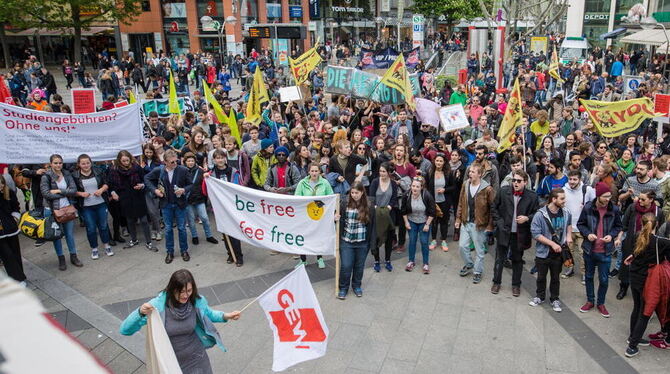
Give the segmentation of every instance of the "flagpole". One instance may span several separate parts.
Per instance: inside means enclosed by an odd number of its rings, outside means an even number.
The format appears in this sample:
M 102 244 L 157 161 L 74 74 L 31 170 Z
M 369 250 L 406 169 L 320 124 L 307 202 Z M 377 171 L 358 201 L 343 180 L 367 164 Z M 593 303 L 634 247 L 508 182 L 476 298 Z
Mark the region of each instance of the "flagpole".
M 521 128 L 521 132 L 523 151 L 522 155 L 523 159 L 523 167 L 524 173 L 526 170 L 526 150 L 525 131 L 524 126 L 522 126 Z
M 237 263 L 237 261 L 235 253 L 231 244 L 231 242 L 229 236 L 225 234 L 223 234 L 224 237 L 226 241 L 229 251 L 234 262 Z
M 341 268 L 340 249 L 340 218 L 336 222 L 336 231 L 335 254 L 335 261 L 336 265 L 335 274 L 335 291 L 336 297 L 339 292 L 340 268 Z M 341 196 L 337 195 L 336 206 L 336 216 L 339 216 L 340 212 L 340 197 Z

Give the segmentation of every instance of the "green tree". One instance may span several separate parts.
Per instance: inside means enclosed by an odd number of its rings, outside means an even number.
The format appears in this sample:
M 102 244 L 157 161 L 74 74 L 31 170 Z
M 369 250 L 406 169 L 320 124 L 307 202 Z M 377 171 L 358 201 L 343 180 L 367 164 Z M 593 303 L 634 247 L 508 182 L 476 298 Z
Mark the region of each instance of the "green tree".
M 5 29 L 7 25 L 18 25 L 22 23 L 26 17 L 26 13 L 24 11 L 26 2 L 30 1 L 32 0 L 2 0 L 2 6 L 0 6 L 0 43 L 3 53 L 3 57 L 5 64 L 5 68 L 9 68 L 11 62 Z
M 476 2 L 469 0 L 415 0 L 413 6 L 409 9 L 414 13 L 422 14 L 427 17 L 436 17 L 444 16 L 445 21 L 451 21 L 452 22 L 460 20 L 461 18 L 470 19 L 483 16 L 482 10 Z M 491 2 L 491 0 L 483 0 L 486 2 Z
M 135 17 L 141 13 L 141 1 L 134 0 L 29 0 L 28 8 L 23 5 L 24 13 L 27 9 L 36 24 L 49 29 L 55 29 L 72 28 L 74 41 L 72 54 L 75 61 L 81 61 L 81 41 L 82 29 L 86 29 L 97 23 L 108 21 L 129 24 Z

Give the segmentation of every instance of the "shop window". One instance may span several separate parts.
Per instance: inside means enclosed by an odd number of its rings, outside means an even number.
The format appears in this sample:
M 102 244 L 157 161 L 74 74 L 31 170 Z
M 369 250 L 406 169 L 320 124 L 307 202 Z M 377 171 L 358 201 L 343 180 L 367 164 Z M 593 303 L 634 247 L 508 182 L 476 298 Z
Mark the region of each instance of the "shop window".
M 149 12 L 151 11 L 151 7 L 150 2 L 149 0 L 143 0 L 141 4 L 142 11 L 145 12 Z

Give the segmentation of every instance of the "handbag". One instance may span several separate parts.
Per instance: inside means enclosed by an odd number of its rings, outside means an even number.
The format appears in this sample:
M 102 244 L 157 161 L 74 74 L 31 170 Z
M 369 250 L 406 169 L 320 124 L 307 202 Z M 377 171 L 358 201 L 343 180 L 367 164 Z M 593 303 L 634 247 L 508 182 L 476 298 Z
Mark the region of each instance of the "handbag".
M 435 204 L 436 212 L 436 217 L 438 218 L 442 218 L 444 215 L 443 211 L 441 209 L 437 203 Z
M 77 209 L 73 205 L 69 205 L 61 209 L 53 210 L 53 215 L 55 218 L 56 222 L 61 223 L 65 223 L 77 219 Z
M 561 244 L 561 250 L 560 254 L 562 262 L 565 267 L 573 267 L 574 263 L 574 259 L 571 253 L 567 244 Z M 550 232 L 552 237 L 552 241 L 559 244 L 559 239 L 552 224 L 550 220 L 543 216 L 549 227 Z
M 53 201 L 51 201 L 52 214 L 55 219 L 56 223 L 65 223 L 73 220 L 77 218 L 77 210 L 75 206 L 69 205 L 60 209 L 53 209 Z M 50 184 L 53 183 L 52 178 L 47 174 Z

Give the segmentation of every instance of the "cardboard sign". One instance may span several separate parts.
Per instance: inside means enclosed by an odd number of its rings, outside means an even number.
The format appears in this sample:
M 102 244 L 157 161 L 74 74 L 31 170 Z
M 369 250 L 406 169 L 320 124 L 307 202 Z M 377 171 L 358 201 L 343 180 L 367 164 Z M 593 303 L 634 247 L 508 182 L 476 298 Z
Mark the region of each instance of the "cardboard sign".
M 280 98 L 281 102 L 297 101 L 302 100 L 301 94 L 300 90 L 298 86 L 291 86 L 287 87 L 280 87 L 279 90 Z
M 654 111 L 657 113 L 663 113 L 666 117 L 670 115 L 670 94 L 656 94 L 655 97 L 655 102 Z
M 447 132 L 469 127 L 470 125 L 466 115 L 465 114 L 462 104 L 453 104 L 455 105 L 450 105 L 440 108 L 439 113 L 440 120 L 443 128 L 445 132 Z
M 123 100 L 116 102 L 114 105 L 115 108 L 118 108 L 123 107 L 129 105 L 129 104 L 127 100 Z
M 96 111 L 96 100 L 95 96 L 96 92 L 94 88 L 77 88 L 71 90 L 72 98 L 72 106 L 73 114 L 81 114 L 92 113 Z

